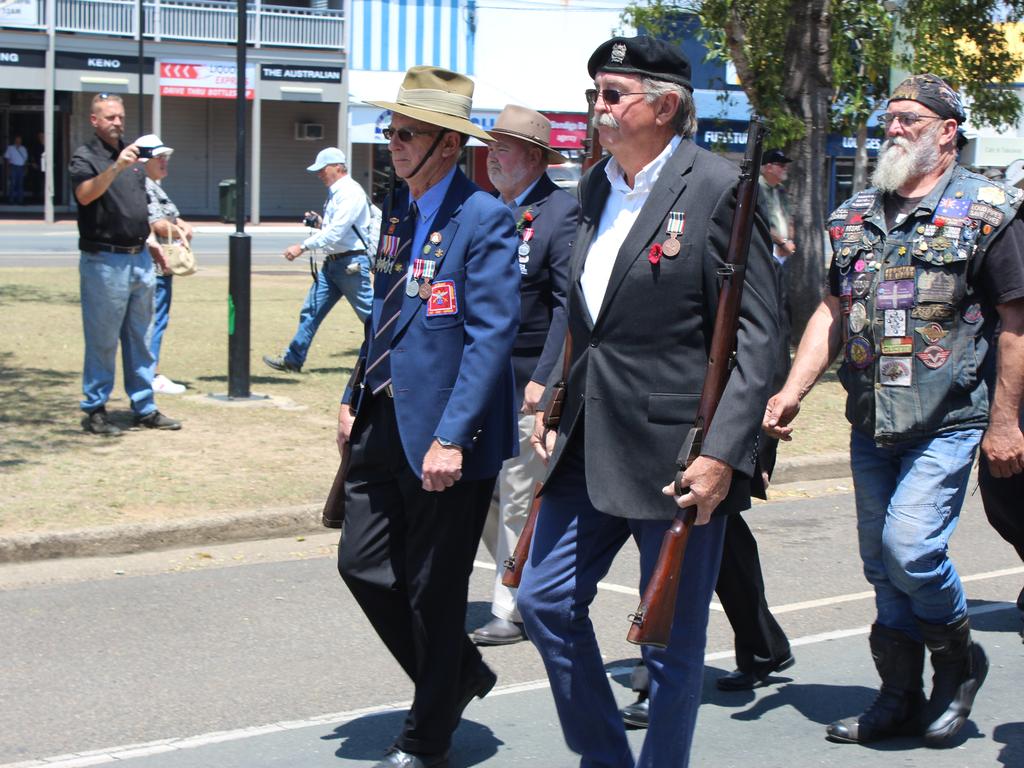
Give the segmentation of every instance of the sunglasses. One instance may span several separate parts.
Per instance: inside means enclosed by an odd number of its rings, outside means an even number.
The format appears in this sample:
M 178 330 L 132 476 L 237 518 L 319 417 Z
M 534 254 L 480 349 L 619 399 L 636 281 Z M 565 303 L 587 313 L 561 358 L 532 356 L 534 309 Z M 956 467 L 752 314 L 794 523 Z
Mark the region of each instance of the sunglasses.
M 898 120 L 904 127 L 911 127 L 921 120 L 941 120 L 946 119 L 941 117 L 924 115 L 912 112 L 886 112 L 878 115 L 878 122 L 883 128 L 887 128 L 894 122 Z
M 595 105 L 599 96 L 604 100 L 605 104 L 611 106 L 620 103 L 621 98 L 625 96 L 636 95 L 646 95 L 648 92 L 622 92 L 616 89 L 588 89 L 584 92 L 589 105 Z
M 401 143 L 410 143 L 417 135 L 435 135 L 441 131 L 435 130 L 427 130 L 389 127 L 382 129 L 381 133 L 388 142 L 397 137 Z

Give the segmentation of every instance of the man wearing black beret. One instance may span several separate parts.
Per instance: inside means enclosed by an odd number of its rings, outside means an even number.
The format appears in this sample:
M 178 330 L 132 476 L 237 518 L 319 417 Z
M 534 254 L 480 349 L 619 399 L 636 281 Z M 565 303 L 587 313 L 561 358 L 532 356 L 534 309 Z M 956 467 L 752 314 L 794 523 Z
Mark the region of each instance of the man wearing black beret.
M 648 37 L 616 38 L 599 46 L 587 65 L 596 87 L 588 92 L 603 147 L 611 153 L 580 182 L 581 218 L 570 266 L 568 308 L 571 362 L 559 431 L 545 434 L 540 414 L 532 441 L 549 466 L 530 556 L 519 592 L 519 605 L 528 635 L 544 658 L 566 742 L 581 758 L 581 765 L 608 768 L 681 768 L 687 765 L 701 691 L 707 621 L 723 544 L 726 514 L 749 508 L 752 479 L 759 479 L 757 448 L 761 414 L 770 392 L 778 330 L 777 296 L 767 224 L 758 216 L 752 238 L 740 316 L 735 365 L 699 458 L 685 471 L 683 496 L 672 496 L 676 456 L 695 418 L 705 373 L 719 290 L 718 270 L 725 258 L 735 211 L 738 167 L 696 146 L 692 138 L 697 126 L 688 61 L 672 46 Z M 642 592 L 677 507 L 697 506 L 697 523 L 690 536 L 670 641 L 666 649 L 644 647 L 643 654 L 651 679 L 649 726 L 642 752 L 634 761 L 588 614 L 590 604 L 617 551 L 632 536 L 640 551 Z

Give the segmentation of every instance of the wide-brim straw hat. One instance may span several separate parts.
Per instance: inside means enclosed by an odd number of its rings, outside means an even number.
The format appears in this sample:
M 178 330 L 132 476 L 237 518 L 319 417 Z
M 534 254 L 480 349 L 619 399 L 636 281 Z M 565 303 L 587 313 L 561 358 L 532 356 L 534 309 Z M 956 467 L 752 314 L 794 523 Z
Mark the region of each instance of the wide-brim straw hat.
M 470 121 L 474 83 L 466 76 L 443 68 L 430 66 L 414 66 L 406 72 L 395 102 L 369 101 L 365 103 L 456 132 L 478 138 L 484 141 L 494 141 L 489 134 Z
M 547 118 L 538 112 L 521 106 L 513 105 L 508 105 L 499 115 L 493 127 L 489 132 L 492 136 L 506 136 L 523 140 L 544 150 L 546 159 L 549 164 L 560 164 L 568 162 L 568 158 L 551 148 L 550 143 L 551 123 Z

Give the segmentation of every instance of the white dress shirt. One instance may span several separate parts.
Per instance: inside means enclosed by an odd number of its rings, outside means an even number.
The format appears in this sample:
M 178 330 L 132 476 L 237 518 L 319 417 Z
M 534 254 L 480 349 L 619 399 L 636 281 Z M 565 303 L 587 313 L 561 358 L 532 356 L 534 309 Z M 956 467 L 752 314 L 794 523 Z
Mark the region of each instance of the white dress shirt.
M 628 187 L 623 170 L 614 157 L 607 164 L 605 170 L 611 189 L 601 216 L 597 232 L 588 250 L 581 279 L 581 285 L 585 302 L 593 323 L 598 316 L 617 255 L 629 232 L 637 220 L 664 166 L 681 142 L 681 137 L 676 135 L 665 147 L 659 155 L 638 172 L 632 188 Z
M 348 174 L 333 183 L 329 189 L 330 198 L 325 207 L 321 229 L 302 243 L 306 250 L 320 249 L 326 254 L 340 253 L 365 249 L 364 243 L 353 229 L 353 225 L 357 226 L 365 239 L 370 221 L 370 215 L 366 193 Z

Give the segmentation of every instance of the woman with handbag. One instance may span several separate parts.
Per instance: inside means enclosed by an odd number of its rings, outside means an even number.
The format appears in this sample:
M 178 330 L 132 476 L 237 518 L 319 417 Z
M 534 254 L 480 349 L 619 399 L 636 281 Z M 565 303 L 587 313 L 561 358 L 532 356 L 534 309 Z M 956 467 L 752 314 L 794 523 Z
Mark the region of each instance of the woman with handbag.
M 147 244 L 155 263 L 156 277 L 153 320 L 151 331 L 150 348 L 158 371 L 162 340 L 168 324 L 172 295 L 172 281 L 175 274 L 181 276 L 192 274 L 195 270 L 190 244 L 193 234 L 193 227 L 180 216 L 178 210 L 162 187 L 160 182 L 168 175 L 168 163 L 174 148 L 164 145 L 157 135 L 150 134 L 137 140 L 136 144 L 146 156 L 139 157 L 145 165 L 151 235 Z M 187 390 L 185 386 L 157 372 L 153 379 L 153 391 L 162 394 L 180 394 Z

